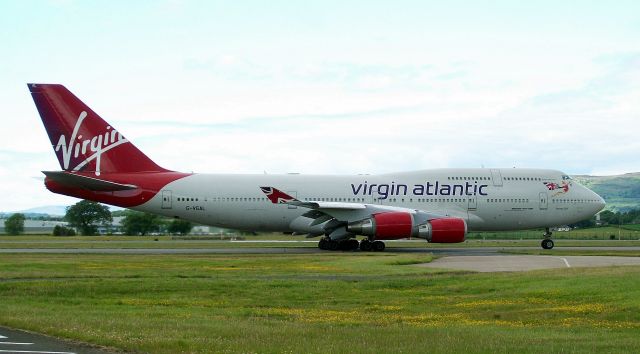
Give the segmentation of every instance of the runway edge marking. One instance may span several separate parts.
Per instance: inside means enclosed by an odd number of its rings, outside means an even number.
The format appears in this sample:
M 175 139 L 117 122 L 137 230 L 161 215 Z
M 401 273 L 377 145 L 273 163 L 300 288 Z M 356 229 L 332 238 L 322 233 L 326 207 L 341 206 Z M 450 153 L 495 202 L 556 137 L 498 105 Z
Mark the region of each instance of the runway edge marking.
M 69 352 L 49 351 L 34 351 L 16 350 L 0 350 L 0 353 L 23 353 L 42 354 L 77 354 L 73 352 Z

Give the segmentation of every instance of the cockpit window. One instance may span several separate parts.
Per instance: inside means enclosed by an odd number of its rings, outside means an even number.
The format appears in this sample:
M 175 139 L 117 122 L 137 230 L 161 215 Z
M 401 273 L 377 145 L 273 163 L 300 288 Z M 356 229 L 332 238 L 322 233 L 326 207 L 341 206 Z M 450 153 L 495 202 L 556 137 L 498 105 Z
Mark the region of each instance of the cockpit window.
M 562 178 L 562 180 L 572 180 L 570 179 L 572 178 L 567 175 L 563 175 Z

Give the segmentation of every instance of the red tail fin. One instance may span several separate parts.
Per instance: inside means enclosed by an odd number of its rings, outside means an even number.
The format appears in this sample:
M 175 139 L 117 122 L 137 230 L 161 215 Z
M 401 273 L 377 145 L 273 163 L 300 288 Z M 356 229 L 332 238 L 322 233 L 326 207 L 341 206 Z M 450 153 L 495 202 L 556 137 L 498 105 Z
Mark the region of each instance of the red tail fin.
M 62 85 L 54 84 L 28 84 L 31 93 L 47 132 L 62 169 L 69 171 L 93 172 L 98 176 L 102 173 L 161 172 L 167 171 L 156 164 L 130 142 L 123 135 L 110 125 Z

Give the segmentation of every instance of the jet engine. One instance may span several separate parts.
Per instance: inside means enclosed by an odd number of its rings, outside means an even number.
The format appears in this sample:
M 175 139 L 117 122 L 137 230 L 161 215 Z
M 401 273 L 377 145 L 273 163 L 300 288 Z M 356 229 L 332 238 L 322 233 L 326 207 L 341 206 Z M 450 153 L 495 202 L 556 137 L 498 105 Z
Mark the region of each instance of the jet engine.
M 451 217 L 435 218 L 421 223 L 417 223 L 413 214 L 405 212 L 388 212 L 384 213 L 375 214 L 370 218 L 351 223 L 347 227 L 347 231 L 356 234 L 373 237 L 377 240 L 387 240 L 414 237 L 426 239 L 428 242 L 439 243 L 456 243 L 464 241 L 467 231 L 467 227 L 465 221 L 460 218 Z

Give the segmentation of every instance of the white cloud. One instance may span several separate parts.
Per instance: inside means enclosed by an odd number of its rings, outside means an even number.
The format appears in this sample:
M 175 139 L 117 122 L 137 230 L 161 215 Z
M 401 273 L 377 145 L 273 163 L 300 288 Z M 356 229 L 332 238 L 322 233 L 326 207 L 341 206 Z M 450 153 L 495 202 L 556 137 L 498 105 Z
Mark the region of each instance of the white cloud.
M 467 4 L 463 11 L 443 3 L 376 5 L 341 4 L 338 12 L 331 3 L 299 6 L 276 4 L 247 13 L 246 4 L 171 2 L 153 5 L 127 4 L 126 10 L 101 3 L 101 9 L 122 12 L 108 20 L 96 21 L 93 3 L 73 5 L 74 22 L 67 21 L 70 10 L 46 7 L 38 13 L 16 3 L 0 13 L 0 28 L 9 34 L 1 60 L 5 69 L 0 85 L 4 118 L 0 138 L 0 191 L 4 196 L 0 211 L 54 204 L 59 197 L 46 191 L 33 177 L 41 170 L 59 168 L 23 81 L 32 79 L 63 83 L 162 166 L 188 171 L 229 172 L 377 173 L 439 167 L 550 167 L 577 174 L 638 171 L 640 99 L 640 60 L 637 25 L 631 11 L 609 6 L 585 5 L 578 14 L 569 5 L 524 5 L 505 8 Z M 14 6 L 24 12 L 12 13 Z

